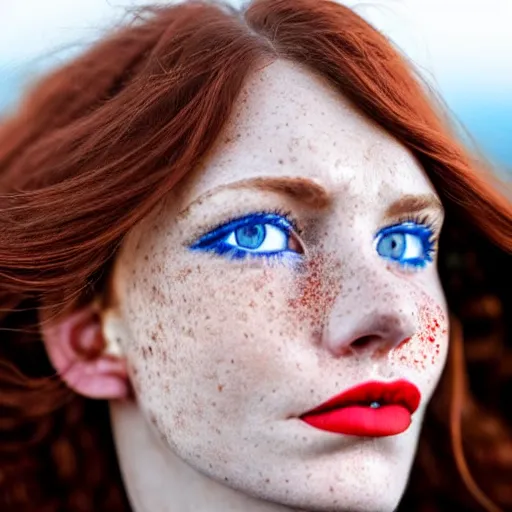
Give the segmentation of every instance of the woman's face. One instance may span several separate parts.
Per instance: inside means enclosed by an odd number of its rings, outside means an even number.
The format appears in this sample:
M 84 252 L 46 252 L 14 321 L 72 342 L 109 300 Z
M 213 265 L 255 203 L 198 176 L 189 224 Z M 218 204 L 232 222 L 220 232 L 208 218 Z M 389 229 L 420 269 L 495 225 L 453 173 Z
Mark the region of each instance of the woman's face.
M 114 271 L 114 290 L 127 337 L 122 343 L 139 406 L 171 450 L 194 468 L 231 487 L 270 501 L 310 510 L 392 510 L 403 492 L 414 455 L 424 411 L 443 369 L 448 346 L 446 305 L 436 268 L 436 243 L 442 220 L 442 210 L 432 185 L 412 155 L 381 129 L 360 115 L 344 98 L 321 79 L 291 63 L 276 62 L 252 75 L 238 100 L 232 119 L 205 163 L 173 192 L 164 205 L 135 229 L 124 244 Z M 404 378 L 419 389 L 422 399 L 409 427 L 403 425 L 404 408 L 390 415 L 382 409 L 389 397 L 373 396 L 361 411 L 325 421 L 320 428 L 300 417 L 339 393 L 369 381 L 393 382 Z

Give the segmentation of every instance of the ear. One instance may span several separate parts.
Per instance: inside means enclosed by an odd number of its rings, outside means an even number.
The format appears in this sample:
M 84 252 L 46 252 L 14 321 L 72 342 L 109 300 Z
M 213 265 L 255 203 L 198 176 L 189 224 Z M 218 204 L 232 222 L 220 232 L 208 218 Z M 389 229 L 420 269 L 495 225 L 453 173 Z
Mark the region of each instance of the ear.
M 41 330 L 46 349 L 51 362 L 61 378 L 68 386 L 76 392 L 90 398 L 113 400 L 125 398 L 130 395 L 130 387 L 127 373 L 126 362 L 117 344 L 106 339 L 102 325 L 102 320 L 100 312 L 95 304 L 91 305 L 55 322 L 41 319 Z

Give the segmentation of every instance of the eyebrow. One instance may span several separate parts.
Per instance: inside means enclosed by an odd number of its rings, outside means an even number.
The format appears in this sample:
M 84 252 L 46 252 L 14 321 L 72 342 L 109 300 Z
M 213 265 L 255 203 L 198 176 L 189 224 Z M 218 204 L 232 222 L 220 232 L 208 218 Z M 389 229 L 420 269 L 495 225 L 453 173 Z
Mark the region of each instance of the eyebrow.
M 395 201 L 386 209 L 385 216 L 388 217 L 395 217 L 406 214 L 421 212 L 427 210 L 435 210 L 440 212 L 444 211 L 442 205 L 439 199 L 433 194 L 424 194 L 416 195 L 408 194 Z
M 247 188 L 280 193 L 284 194 L 313 208 L 320 209 L 326 208 L 331 202 L 331 197 L 327 189 L 312 179 L 300 177 L 260 177 L 256 178 L 251 178 L 221 185 L 200 196 L 189 204 L 182 213 L 186 211 L 196 203 L 198 203 L 224 190 L 238 190 Z

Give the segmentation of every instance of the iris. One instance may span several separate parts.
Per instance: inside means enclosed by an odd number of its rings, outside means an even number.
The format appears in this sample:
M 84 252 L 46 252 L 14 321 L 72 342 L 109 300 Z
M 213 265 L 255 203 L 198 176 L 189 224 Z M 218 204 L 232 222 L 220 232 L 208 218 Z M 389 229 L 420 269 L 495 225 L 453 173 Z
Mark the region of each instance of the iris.
M 235 236 L 236 243 L 241 247 L 246 249 L 255 250 L 259 248 L 265 240 L 266 234 L 266 228 L 265 224 L 256 224 L 252 225 L 249 225 L 239 228 L 234 232 Z

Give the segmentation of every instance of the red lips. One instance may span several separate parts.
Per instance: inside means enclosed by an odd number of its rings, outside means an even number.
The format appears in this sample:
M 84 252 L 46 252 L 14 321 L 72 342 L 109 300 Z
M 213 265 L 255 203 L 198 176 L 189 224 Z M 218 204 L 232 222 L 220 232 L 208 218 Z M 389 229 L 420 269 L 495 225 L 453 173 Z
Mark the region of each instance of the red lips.
M 399 380 L 391 383 L 372 381 L 355 387 L 335 396 L 302 416 L 301 419 L 313 427 L 330 432 L 342 434 L 369 437 L 378 437 L 396 435 L 405 431 L 411 425 L 411 416 L 419 406 L 421 396 L 417 387 L 406 380 Z

